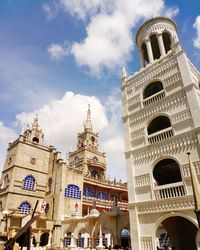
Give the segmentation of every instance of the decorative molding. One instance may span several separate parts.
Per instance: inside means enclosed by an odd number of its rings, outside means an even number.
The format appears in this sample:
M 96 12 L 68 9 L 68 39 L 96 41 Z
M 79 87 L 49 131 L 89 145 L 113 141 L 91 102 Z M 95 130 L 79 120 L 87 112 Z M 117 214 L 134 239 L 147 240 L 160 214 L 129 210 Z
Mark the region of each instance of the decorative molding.
M 152 144 L 147 147 L 143 147 L 139 149 L 132 152 L 133 166 L 138 165 L 144 162 L 151 162 L 158 158 L 158 157 L 163 156 L 176 155 L 177 152 L 180 152 L 180 150 L 186 152 L 196 145 L 198 142 L 197 138 L 195 134 L 190 132 L 190 134 L 183 134 L 174 136 L 162 142 L 162 146 L 159 145 L 161 144 Z
M 153 213 L 166 212 L 180 210 L 194 209 L 194 203 L 193 196 L 181 196 L 183 197 L 178 197 L 165 200 L 160 200 L 144 202 L 137 205 L 136 203 L 134 206 L 137 206 L 139 215 L 140 214 L 144 214 Z M 129 208 L 132 207 L 130 203 Z
M 177 124 L 192 118 L 191 113 L 189 109 L 185 109 L 185 110 L 179 112 L 171 116 L 172 120 L 173 125 L 174 124 Z
M 142 250 L 148 250 L 153 249 L 152 237 L 148 236 L 144 236 L 140 237 L 140 238 Z
M 149 174 L 145 174 L 143 175 L 135 176 L 134 180 L 135 178 L 134 184 L 135 182 L 135 188 L 138 188 L 150 185 L 150 178 Z
M 143 138 L 144 138 L 145 134 L 145 129 L 143 128 L 141 128 L 137 130 L 130 133 L 131 140 L 137 140 Z
M 165 88 L 172 88 L 172 84 L 173 85 L 179 81 L 181 80 L 181 76 L 180 72 L 177 72 L 172 75 L 164 79 L 163 81 Z
M 177 60 L 175 56 L 174 52 L 170 51 L 165 57 L 159 59 L 152 64 L 143 69 L 139 72 L 132 76 L 128 81 L 126 91 L 127 89 L 127 96 L 129 97 L 134 92 L 140 89 L 154 79 L 162 77 L 162 78 L 167 74 L 173 70 L 176 70 L 176 72 L 179 72 Z
M 136 112 L 134 114 L 130 115 L 129 123 L 130 127 L 134 127 L 136 125 L 146 121 L 151 117 L 156 114 L 163 112 L 164 113 L 166 112 L 174 109 L 174 107 L 179 106 L 179 108 L 181 104 L 184 104 L 185 106 L 186 99 L 186 95 L 184 90 L 182 90 L 178 92 L 165 98 L 165 100 L 162 99 L 162 102 L 157 102 L 157 105 L 152 105 L 148 106 L 144 109 Z

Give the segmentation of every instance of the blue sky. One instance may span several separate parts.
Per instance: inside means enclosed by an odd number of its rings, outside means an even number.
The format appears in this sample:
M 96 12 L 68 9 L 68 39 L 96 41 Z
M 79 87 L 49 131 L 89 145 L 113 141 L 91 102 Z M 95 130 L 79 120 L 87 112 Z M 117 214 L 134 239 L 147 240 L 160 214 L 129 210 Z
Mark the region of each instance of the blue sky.
M 135 46 L 135 34 L 141 23 L 149 17 L 160 15 L 166 15 L 171 17 L 177 22 L 181 44 L 195 66 L 200 70 L 200 17 L 200 1 L 196 0 L 187 1 L 137 0 L 54 0 L 44 1 L 22 0 L 18 1 L 10 0 L 1 0 L 0 5 L 0 88 L 0 159 L 2 167 L 7 143 L 18 135 L 23 125 L 32 122 L 35 113 L 39 113 L 40 124 L 46 135 L 46 144 L 50 144 L 50 139 L 53 134 L 55 146 L 61 151 L 65 160 L 67 151 L 75 149 L 77 132 L 82 131 L 88 102 L 91 106 L 93 127 L 100 135 L 101 144 L 100 148 L 107 153 L 108 174 L 121 178 L 126 179 L 125 166 L 123 155 L 123 131 L 120 111 L 121 101 L 120 103 L 121 67 L 125 65 L 129 75 L 140 69 L 137 50 Z

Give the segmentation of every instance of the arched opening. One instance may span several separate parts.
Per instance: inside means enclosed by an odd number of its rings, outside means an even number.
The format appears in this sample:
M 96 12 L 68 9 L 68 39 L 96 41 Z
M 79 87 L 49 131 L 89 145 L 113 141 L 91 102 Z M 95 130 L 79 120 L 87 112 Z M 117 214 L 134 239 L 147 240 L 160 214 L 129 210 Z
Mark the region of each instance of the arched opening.
M 32 142 L 39 143 L 39 138 L 37 137 L 33 137 Z
M 128 229 L 123 229 L 121 232 L 120 237 L 121 235 L 121 246 L 125 249 L 129 247 L 130 243 L 130 233 Z
M 161 250 L 161 249 L 188 250 L 197 250 L 196 240 L 197 236 L 198 229 L 197 228 L 192 222 L 185 218 L 180 216 L 174 216 L 166 219 L 160 224 L 157 230 L 156 234 L 157 242 L 156 240 L 157 248 L 157 249 Z
M 149 62 L 149 60 L 147 50 L 146 45 L 144 42 L 141 47 L 142 57 L 143 55 L 144 66 L 146 66 Z
M 153 176 L 155 181 L 158 186 L 172 183 L 181 182 L 182 180 L 181 174 L 179 166 L 175 160 L 171 159 L 163 159 L 156 164 L 153 170 Z
M 170 34 L 167 32 L 163 32 L 162 37 L 163 35 L 163 40 L 166 53 L 171 49 L 171 41 Z
M 48 243 L 49 235 L 50 234 L 46 232 L 44 233 L 40 236 L 40 246 L 46 246 Z
M 151 121 L 148 127 L 147 132 L 148 130 L 148 135 L 150 135 L 157 132 L 165 129 L 171 127 L 171 123 L 168 117 L 166 116 L 161 116 L 157 117 Z
M 157 59 L 159 59 L 161 55 L 160 52 L 159 46 L 158 43 L 157 37 L 155 34 L 150 37 L 151 44 L 153 55 L 154 60 Z
M 65 234 L 64 239 L 64 246 L 67 247 L 71 245 L 71 242 L 72 236 L 71 232 L 69 232 Z
M 144 99 L 149 97 L 163 90 L 163 86 L 161 82 L 159 81 L 155 81 L 157 82 L 153 82 L 150 84 L 144 89 L 143 96 Z

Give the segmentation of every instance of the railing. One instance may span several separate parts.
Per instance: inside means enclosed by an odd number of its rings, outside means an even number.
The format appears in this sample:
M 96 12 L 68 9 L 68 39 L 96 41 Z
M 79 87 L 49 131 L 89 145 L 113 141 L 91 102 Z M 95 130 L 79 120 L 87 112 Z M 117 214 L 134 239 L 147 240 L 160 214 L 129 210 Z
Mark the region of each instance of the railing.
M 159 131 L 148 136 L 148 142 L 151 144 L 167 139 L 173 136 L 173 131 L 171 127 L 168 128 L 160 131 Z
M 143 174 L 145 175 L 136 176 L 135 179 L 135 187 L 137 188 L 145 186 L 150 185 L 150 178 L 149 174 Z
M 143 105 L 146 106 L 147 106 L 156 102 L 165 97 L 165 93 L 163 89 L 162 91 L 157 92 L 156 94 L 152 95 L 149 97 L 143 100 Z
M 89 197 L 83 196 L 83 203 L 88 203 L 92 205 L 95 203 L 97 207 L 99 206 L 112 207 L 113 205 L 113 200 L 107 200 L 99 199 L 95 197 Z M 128 205 L 128 202 L 124 201 L 118 201 L 118 205 L 120 208 L 127 209 Z
M 181 182 L 176 182 L 178 183 L 174 183 L 160 186 L 154 188 L 154 192 L 155 198 L 156 200 L 161 199 L 173 198 L 177 197 L 184 196 L 186 195 L 183 183 Z
M 190 171 L 189 164 L 184 164 L 183 166 L 182 164 L 182 169 L 183 177 L 190 177 Z M 198 162 L 194 162 L 192 163 L 197 175 L 200 175 L 200 161 L 196 161 Z

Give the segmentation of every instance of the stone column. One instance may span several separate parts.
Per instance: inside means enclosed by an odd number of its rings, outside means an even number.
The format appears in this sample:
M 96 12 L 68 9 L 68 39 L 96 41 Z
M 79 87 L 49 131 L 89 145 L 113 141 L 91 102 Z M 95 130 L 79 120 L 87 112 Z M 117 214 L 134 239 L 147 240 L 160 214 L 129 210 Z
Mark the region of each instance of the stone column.
M 150 64 L 151 63 L 154 61 L 153 54 L 152 50 L 151 43 L 150 39 L 146 39 L 148 40 L 145 40 L 146 48 L 147 48 L 147 52 Z
M 164 56 L 166 54 L 163 40 L 162 33 L 158 33 L 157 36 L 159 47 L 161 56 Z
M 139 51 L 140 59 L 141 67 L 145 67 L 145 63 L 143 51 L 140 47 Z

